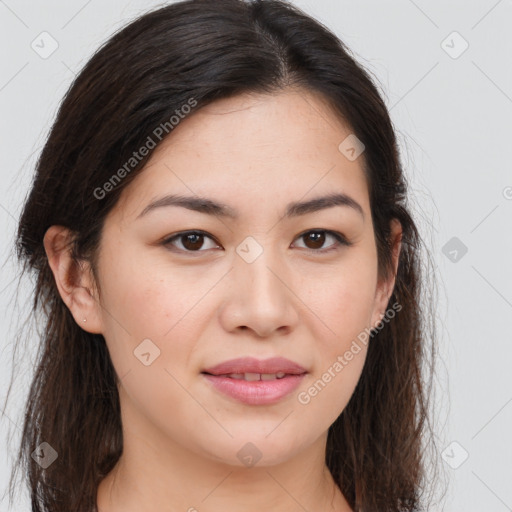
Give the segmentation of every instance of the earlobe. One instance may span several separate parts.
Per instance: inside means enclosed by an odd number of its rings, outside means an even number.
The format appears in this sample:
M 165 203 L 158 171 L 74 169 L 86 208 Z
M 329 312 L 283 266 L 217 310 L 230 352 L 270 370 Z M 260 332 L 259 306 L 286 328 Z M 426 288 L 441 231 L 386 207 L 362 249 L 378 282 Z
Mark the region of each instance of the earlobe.
M 92 333 L 102 333 L 99 298 L 96 294 L 93 280 L 89 265 L 85 262 L 76 260 L 72 254 L 72 246 L 73 234 L 69 229 L 62 226 L 53 225 L 46 232 L 43 241 L 49 264 L 52 271 L 59 294 L 80 327 L 85 330 Z

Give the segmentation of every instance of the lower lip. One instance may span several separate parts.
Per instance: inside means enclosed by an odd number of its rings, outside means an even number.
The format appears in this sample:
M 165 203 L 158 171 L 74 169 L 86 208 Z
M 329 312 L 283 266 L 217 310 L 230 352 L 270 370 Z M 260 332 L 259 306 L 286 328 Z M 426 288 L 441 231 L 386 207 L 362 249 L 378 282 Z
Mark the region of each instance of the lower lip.
M 264 405 L 276 403 L 296 389 L 306 374 L 296 375 L 287 375 L 281 379 L 250 381 L 225 377 L 215 376 L 208 374 L 203 374 L 206 379 L 219 391 L 243 403 L 253 405 Z

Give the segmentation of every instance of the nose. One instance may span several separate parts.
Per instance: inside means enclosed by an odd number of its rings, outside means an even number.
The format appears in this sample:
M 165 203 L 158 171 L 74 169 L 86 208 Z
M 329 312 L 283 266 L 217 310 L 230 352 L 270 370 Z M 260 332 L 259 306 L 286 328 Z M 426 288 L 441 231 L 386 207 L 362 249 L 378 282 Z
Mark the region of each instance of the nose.
M 249 330 L 257 336 L 262 338 L 290 333 L 295 328 L 298 322 L 300 301 L 294 288 L 293 275 L 282 261 L 272 255 L 270 250 L 265 250 L 254 261 L 250 262 L 236 254 L 232 270 L 229 274 L 230 278 L 227 295 L 220 312 L 220 320 L 225 330 L 232 333 L 238 330 Z

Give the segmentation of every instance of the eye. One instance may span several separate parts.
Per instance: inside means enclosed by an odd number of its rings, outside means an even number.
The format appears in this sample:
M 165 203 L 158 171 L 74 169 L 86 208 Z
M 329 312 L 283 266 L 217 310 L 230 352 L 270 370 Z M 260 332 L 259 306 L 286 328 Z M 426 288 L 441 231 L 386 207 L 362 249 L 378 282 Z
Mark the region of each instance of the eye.
M 213 238 L 206 234 L 205 232 L 194 230 L 195 231 L 181 232 L 166 239 L 161 243 L 165 246 L 173 246 L 175 241 L 179 242 L 182 245 L 178 249 L 185 252 L 203 252 L 198 250 L 204 245 L 204 240 L 207 239 L 214 241 Z
M 324 253 L 338 249 L 341 245 L 348 246 L 353 245 L 340 233 L 328 230 L 318 229 L 314 229 L 303 233 L 296 238 L 305 240 L 308 245 L 304 248 L 310 251 Z M 180 251 L 189 253 L 198 252 L 203 252 L 205 239 L 209 239 L 213 243 L 213 247 L 208 247 L 204 250 L 221 246 L 213 238 L 205 232 L 198 230 L 192 230 L 175 234 L 165 239 L 161 245 L 174 247 Z M 326 240 L 326 236 L 332 238 L 336 241 L 325 249 L 321 249 Z
M 309 246 L 304 247 L 310 251 L 324 253 L 338 249 L 340 245 L 350 246 L 352 244 L 340 233 L 328 230 L 316 229 L 305 232 L 299 235 L 298 239 L 304 239 Z M 334 239 L 336 242 L 332 244 L 325 249 L 319 249 L 325 244 L 326 236 Z

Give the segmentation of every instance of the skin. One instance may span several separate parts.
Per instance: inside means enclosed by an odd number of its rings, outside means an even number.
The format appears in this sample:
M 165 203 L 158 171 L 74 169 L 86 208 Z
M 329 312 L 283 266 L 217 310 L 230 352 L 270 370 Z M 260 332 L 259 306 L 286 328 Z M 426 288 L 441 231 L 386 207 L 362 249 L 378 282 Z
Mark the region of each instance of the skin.
M 307 404 L 300 403 L 297 396 L 322 377 L 364 329 L 376 326 L 384 313 L 394 285 L 394 275 L 383 282 L 377 279 L 377 258 L 368 192 L 362 169 L 364 154 L 352 162 L 339 151 L 338 145 L 351 133 L 321 98 L 309 92 L 289 89 L 273 95 L 244 95 L 216 102 L 184 118 L 155 152 L 144 170 L 125 190 L 104 223 L 95 280 L 86 261 L 78 269 L 63 246 L 70 233 L 60 226 L 51 226 L 44 239 L 45 247 L 61 296 L 83 330 L 104 335 L 119 381 L 125 451 L 117 465 L 99 486 L 97 498 L 100 512 L 173 511 L 278 510 L 284 512 L 309 510 L 346 512 L 351 510 L 324 463 L 328 428 L 346 407 L 362 372 L 367 345 Z M 298 389 L 274 405 L 247 405 L 216 392 L 205 380 L 200 371 L 225 360 L 248 355 L 261 358 L 284 355 L 309 371 Z M 169 193 L 203 196 L 226 203 L 239 212 L 239 220 L 212 216 L 175 206 L 162 207 L 136 218 L 151 201 Z M 334 191 L 346 193 L 362 206 L 364 218 L 351 207 L 336 206 L 291 219 L 281 218 L 289 202 L 314 198 Z M 340 232 L 353 244 L 321 253 L 338 242 L 330 235 L 316 244 L 301 234 L 315 228 Z M 134 354 L 134 349 L 147 337 L 160 349 L 160 355 L 147 367 Z M 235 251 L 249 235 L 264 249 L 261 255 L 250 264 Z M 200 229 L 210 234 L 195 246 L 178 237 L 171 246 L 161 242 L 177 232 Z M 244 465 L 236 454 L 248 442 L 254 443 L 262 457 L 252 468 Z M 400 246 L 400 224 L 392 223 L 395 273 Z

